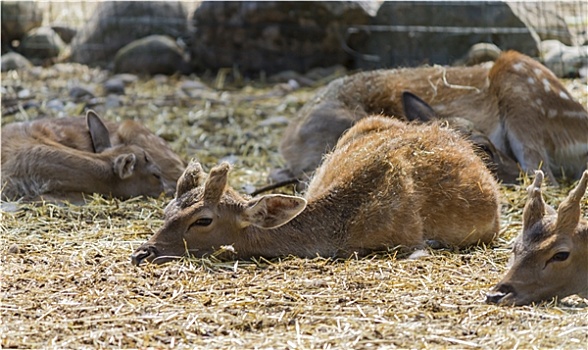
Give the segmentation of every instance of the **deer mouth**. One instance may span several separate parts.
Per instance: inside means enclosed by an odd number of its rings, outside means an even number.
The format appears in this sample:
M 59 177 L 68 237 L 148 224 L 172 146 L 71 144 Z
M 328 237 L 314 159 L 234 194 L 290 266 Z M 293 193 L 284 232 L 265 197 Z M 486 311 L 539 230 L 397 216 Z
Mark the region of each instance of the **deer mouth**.
M 513 287 L 507 284 L 502 284 L 495 287 L 494 289 L 487 293 L 486 298 L 486 303 L 491 304 L 516 304 L 515 300 L 516 292 Z
M 131 256 L 131 263 L 136 266 L 138 266 L 144 261 L 152 261 L 157 257 L 157 253 L 155 247 L 151 246 L 143 246 L 135 250 L 135 251 Z
M 486 296 L 486 303 L 491 304 L 504 304 L 514 296 L 514 294 L 512 293 L 492 292 L 488 292 Z

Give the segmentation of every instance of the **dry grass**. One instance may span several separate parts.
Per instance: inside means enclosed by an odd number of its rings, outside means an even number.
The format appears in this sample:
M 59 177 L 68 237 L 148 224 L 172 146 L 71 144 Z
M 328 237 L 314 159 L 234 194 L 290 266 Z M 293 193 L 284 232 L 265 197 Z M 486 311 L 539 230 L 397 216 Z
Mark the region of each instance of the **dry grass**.
M 512 238 L 519 232 L 524 196 L 522 188 L 504 189 L 503 236 L 491 247 L 481 247 L 459 252 L 431 251 L 432 256 L 417 260 L 396 259 L 394 251 L 365 258 L 340 261 L 286 257 L 282 260 L 223 262 L 207 259 L 184 259 L 161 266 L 131 266 L 129 254 L 160 227 L 165 198 L 122 201 L 93 197 L 87 206 L 5 206 L 1 214 L 1 268 L 0 345 L 4 348 L 231 348 L 235 349 L 452 348 L 520 349 L 545 348 L 585 349 L 588 342 L 588 304 L 578 297 L 527 307 L 501 307 L 484 304 L 485 292 L 504 275 Z M 238 188 L 262 185 L 269 170 L 282 162 L 276 150 L 285 123 L 314 92 L 313 88 L 289 92 L 282 87 L 245 87 L 228 91 L 181 88 L 194 77 L 153 78 L 130 85 L 120 107 L 102 113 L 108 119 L 138 118 L 167 140 L 187 159 L 195 156 L 208 168 L 224 158 L 236 163 L 230 181 Z M 34 118 L 43 115 L 79 114 L 84 104 L 71 101 L 67 89 L 73 85 L 89 86 L 101 97 L 100 83 L 106 73 L 73 64 L 23 73 L 2 73 L 3 123 Z M 8 115 L 8 107 L 25 88 L 31 97 L 17 99 L 37 101 L 41 106 Z M 574 81 L 566 82 L 574 95 L 586 103 L 586 86 Z M 61 114 L 48 109 L 46 103 L 55 97 L 69 102 Z M 547 200 L 556 205 L 566 191 L 548 189 Z M 586 217 L 588 200 L 583 200 L 583 213 Z

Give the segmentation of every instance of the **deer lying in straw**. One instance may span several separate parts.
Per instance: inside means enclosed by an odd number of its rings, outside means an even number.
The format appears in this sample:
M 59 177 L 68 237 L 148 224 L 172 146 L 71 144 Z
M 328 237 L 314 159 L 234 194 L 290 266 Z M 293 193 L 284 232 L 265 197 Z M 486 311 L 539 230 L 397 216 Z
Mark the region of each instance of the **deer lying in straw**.
M 158 196 L 163 192 L 173 192 L 177 180 L 185 167 L 183 162 L 167 145 L 164 141 L 136 122 L 126 121 L 120 124 L 110 122 L 104 123 L 95 112 L 89 111 L 85 119 L 77 118 L 42 119 L 30 122 L 13 123 L 2 128 L 2 199 L 7 200 L 23 199 L 32 200 L 69 201 L 73 203 L 83 203 L 83 194 L 97 193 L 122 198 L 127 198 L 141 195 Z
M 504 278 L 487 294 L 487 301 L 491 303 L 523 305 L 546 300 L 556 297 L 561 298 L 574 294 L 588 298 L 588 222 L 581 214 L 580 202 L 588 186 L 588 171 L 585 171 L 577 187 L 572 190 L 556 211 L 545 203 L 542 197 L 541 186 L 544 175 L 538 170 L 533 184 L 528 189 L 528 197 L 523 214 L 523 230 L 514 243 L 510 269 Z
M 588 114 L 584 106 L 576 102 L 554 74 L 538 62 L 520 53 L 510 51 L 502 54 L 495 62 L 469 67 L 443 67 L 439 66 L 365 72 L 334 80 L 302 108 L 297 118 L 291 121 L 284 135 L 280 150 L 287 164 L 287 168 L 276 171 L 270 176 L 275 183 L 290 178 L 301 178 L 313 172 L 320 162 L 322 155 L 333 147 L 342 133 L 359 120 L 371 114 L 383 114 L 389 116 L 403 116 L 402 95 L 405 91 L 412 92 L 428 103 L 439 116 L 461 130 L 463 123 L 452 123 L 451 120 L 466 120 L 477 130 L 475 134 L 485 136 L 499 153 L 491 157 L 496 166 L 498 178 L 506 182 L 513 182 L 518 177 L 519 169 L 511 165 L 517 162 L 523 171 L 530 172 L 541 165 L 550 181 L 563 177 L 578 179 L 585 168 L 588 155 Z
M 253 198 L 241 195 L 227 185 L 229 165 L 225 163 L 213 168 L 207 177 L 199 163 L 191 162 L 178 182 L 175 198 L 166 206 L 164 226 L 147 242 L 132 254 L 132 263 L 138 265 L 143 261 L 159 263 L 187 254 L 201 257 L 212 254 L 221 247 L 231 245 L 234 249 L 233 258 L 244 259 L 257 256 L 272 257 L 291 255 L 303 257 L 348 257 L 354 254 L 362 255 L 396 246 L 417 247 L 431 240 L 458 247 L 491 241 L 499 231 L 499 196 L 497 183 L 467 141 L 453 131 L 436 123 L 424 126 L 411 124 L 385 117 L 370 117 L 360 121 L 339 140 L 334 151 L 326 157 L 310 184 L 304 198 L 284 195 L 269 195 Z

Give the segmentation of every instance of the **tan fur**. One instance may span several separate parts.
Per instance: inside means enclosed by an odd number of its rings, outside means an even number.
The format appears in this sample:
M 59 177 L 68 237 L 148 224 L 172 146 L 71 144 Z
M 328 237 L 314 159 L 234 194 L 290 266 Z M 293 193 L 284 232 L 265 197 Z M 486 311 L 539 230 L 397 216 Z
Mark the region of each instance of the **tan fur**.
M 523 230 L 514 243 L 512 260 L 510 269 L 503 279 L 487 294 L 487 302 L 492 303 L 522 305 L 549 300 L 555 297 L 562 298 L 576 293 L 588 299 L 588 221 L 581 214 L 580 202 L 588 186 L 588 171 L 585 171 L 577 186 L 559 206 L 557 211 L 546 204 L 542 198 L 541 185 L 544 174 L 538 170 L 534 183 L 528 188 L 529 196 L 523 212 Z
M 133 121 L 126 121 L 122 123 L 102 122 L 106 128 L 105 141 L 110 143 L 106 149 L 96 152 L 87 124 L 87 118 L 69 117 L 71 118 L 42 119 L 34 121 L 9 124 L 2 128 L 2 199 L 15 200 L 21 198 L 28 200 L 36 200 L 41 198 L 52 201 L 66 200 L 77 203 L 82 203 L 83 194 L 97 193 L 123 198 L 141 195 L 159 196 L 163 191 L 172 194 L 177 180 L 185 167 L 183 162 L 169 147 L 166 143 L 143 126 Z M 120 162 L 126 159 L 129 163 L 127 168 L 121 167 Z M 129 172 L 116 174 L 115 169 Z
M 304 257 L 348 257 L 356 253 L 361 255 L 395 246 L 417 247 L 423 245 L 426 239 L 460 247 L 493 240 L 499 230 L 499 195 L 497 183 L 473 151 L 470 144 L 453 131 L 436 123 L 427 126 L 411 124 L 385 117 L 370 117 L 360 121 L 342 137 L 334 151 L 326 157 L 310 184 L 304 198 L 279 195 L 271 195 L 253 198 L 242 196 L 225 184 L 229 168 L 227 164 L 213 168 L 205 183 L 201 165 L 192 162 L 179 182 L 176 197 L 166 208 L 164 225 L 149 241 L 137 249 L 132 257 L 133 264 L 138 264 L 145 260 L 159 263 L 189 253 L 198 256 L 208 255 L 225 245 L 232 245 L 236 252 L 234 257 L 242 259 L 257 256 L 273 257 L 291 254 Z
M 319 164 L 323 154 L 332 148 L 341 134 L 359 120 L 371 114 L 383 114 L 387 116 L 404 116 L 401 97 L 404 91 L 412 92 L 431 105 L 437 114 L 459 130 L 463 130 L 462 123 L 452 121 L 464 119 L 470 121 L 476 132 L 485 135 L 496 150 L 519 163 L 523 171 L 529 172 L 542 165 L 550 180 L 564 176 L 574 179 L 579 178 L 588 158 L 588 114 L 583 106 L 574 100 L 555 76 L 538 62 L 525 55 L 513 51 L 509 51 L 501 55 L 492 66 L 491 62 L 471 67 L 443 67 L 439 66 L 375 71 L 360 73 L 333 81 L 302 108 L 296 119 L 292 120 L 284 135 L 280 150 L 287 163 L 287 169 L 275 172 L 271 177 L 275 181 L 281 181 L 288 177 L 304 178 L 312 173 Z M 513 178 L 513 171 L 518 172 L 512 161 L 502 156 L 493 160 L 498 167 L 498 177 L 507 183 Z M 465 129 L 465 134 L 469 136 L 473 132 Z

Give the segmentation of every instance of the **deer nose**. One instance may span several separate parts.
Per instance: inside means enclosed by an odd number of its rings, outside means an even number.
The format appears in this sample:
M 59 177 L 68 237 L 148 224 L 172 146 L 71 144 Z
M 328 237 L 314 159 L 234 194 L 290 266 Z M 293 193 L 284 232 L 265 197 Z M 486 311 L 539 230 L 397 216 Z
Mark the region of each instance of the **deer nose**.
M 486 296 L 486 303 L 491 303 L 498 304 L 503 301 L 505 297 L 509 296 L 513 296 L 516 294 L 514 288 L 509 284 L 499 284 L 494 287 L 492 291 L 488 292 Z
M 143 245 L 144 246 L 142 246 L 135 250 L 131 256 L 131 263 L 136 266 L 138 266 L 145 260 L 150 261 L 157 256 L 155 248 L 156 247 Z

